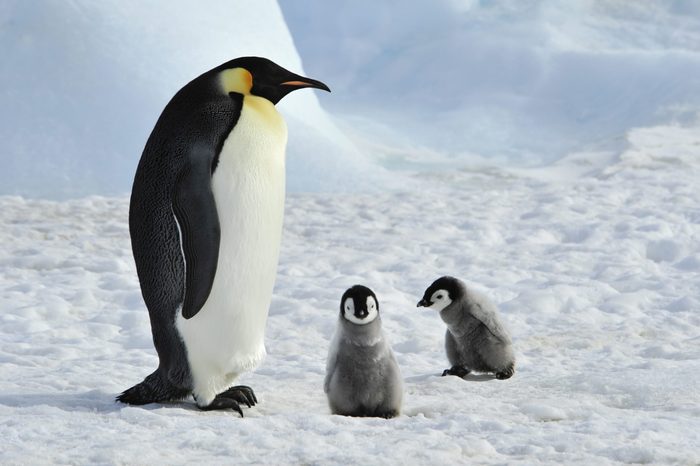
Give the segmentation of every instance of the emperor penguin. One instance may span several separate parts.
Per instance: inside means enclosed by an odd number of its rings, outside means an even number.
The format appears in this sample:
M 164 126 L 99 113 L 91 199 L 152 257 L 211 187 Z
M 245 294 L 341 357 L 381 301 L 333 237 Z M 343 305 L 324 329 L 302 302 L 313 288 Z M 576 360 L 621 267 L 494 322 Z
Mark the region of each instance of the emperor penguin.
M 392 418 L 400 415 L 403 393 L 403 384 L 400 370 L 392 350 L 382 330 L 378 301 L 374 292 L 365 286 L 356 285 L 345 291 L 341 299 L 338 326 L 329 350 L 324 387 L 332 413 L 347 416 Z
M 143 298 L 149 312 L 154 344 L 159 358 L 158 368 L 143 381 L 118 396 L 117 401 L 135 405 L 184 399 L 191 394 L 201 410 L 230 409 L 242 414 L 241 403 L 249 407 L 258 401 L 251 387 L 232 385 L 239 375 L 256 367 L 265 355 L 264 333 L 277 267 L 281 239 L 285 193 L 285 155 L 287 132 L 285 122 L 274 106 L 288 93 L 303 88 L 329 89 L 324 83 L 292 73 L 267 59 L 259 57 L 240 57 L 227 62 L 199 76 L 180 89 L 165 107 L 147 141 L 135 175 L 130 201 L 129 224 L 132 248 Z
M 417 307 L 426 307 L 439 312 L 440 316 L 447 326 L 445 338 L 445 347 L 448 360 L 452 366 L 444 371 L 442 375 L 454 375 L 462 377 L 473 371 L 494 373 L 497 379 L 509 379 L 515 372 L 515 359 L 510 335 L 499 319 L 497 307 L 484 296 L 470 289 L 459 279 L 448 276 L 443 276 L 435 281 L 426 289 L 423 298 L 418 302 Z

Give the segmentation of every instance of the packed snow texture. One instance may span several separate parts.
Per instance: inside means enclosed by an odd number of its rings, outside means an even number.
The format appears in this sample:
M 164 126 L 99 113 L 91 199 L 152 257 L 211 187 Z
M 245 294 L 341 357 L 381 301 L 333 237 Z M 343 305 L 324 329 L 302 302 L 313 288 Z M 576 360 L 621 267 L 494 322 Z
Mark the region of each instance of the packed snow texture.
M 334 98 L 322 101 L 325 107 L 344 119 L 344 128 L 368 154 L 383 158 L 386 166 L 481 163 L 489 165 L 506 163 L 531 166 L 556 160 L 583 147 L 594 150 L 621 148 L 626 131 L 636 127 L 692 120 L 700 104 L 700 3 L 692 0 L 627 2 L 616 0 L 522 1 L 437 0 L 328 2 L 323 0 L 305 0 L 303 9 L 296 1 L 279 2 L 306 68 L 311 74 L 321 74 L 334 83 Z
M 700 464 L 700 189 L 700 51 L 700 8 L 695 1 L 624 2 L 612 0 L 558 2 L 449 0 L 398 2 L 277 2 L 271 1 L 143 2 L 120 0 L 33 3 L 8 0 L 0 3 L 0 138 L 0 193 L 28 196 L 0 196 L 0 413 L 0 464 L 455 464 Z M 238 55 L 262 55 L 330 85 L 334 94 L 320 96 L 327 115 L 312 91 L 295 92 L 279 104 L 289 124 L 288 197 L 280 266 L 267 328 L 268 357 L 258 369 L 239 380 L 255 389 L 260 403 L 240 418 L 233 412 L 200 412 L 191 401 L 133 408 L 114 403 L 114 395 L 144 379 L 158 364 L 128 242 L 127 195 L 142 147 L 161 109 L 179 87 L 202 72 Z M 378 295 L 384 328 L 400 363 L 406 388 L 403 415 L 393 420 L 331 416 L 322 390 L 325 362 L 343 291 L 357 282 L 371 287 Z M 414 306 L 427 286 L 442 274 L 456 275 L 497 303 L 512 334 L 518 360 L 515 377 L 502 382 L 480 373 L 461 379 L 439 376 L 447 364 L 443 348 L 444 325 L 436 314 Z M 343 189 L 397 186 L 400 190 L 348 195 Z M 28 199 L 114 194 L 63 201 Z
M 142 149 L 162 109 L 179 88 L 202 73 L 237 56 L 257 55 L 266 57 L 301 75 L 305 73 L 278 5 L 274 0 L 230 1 L 226 0 L 150 2 L 131 0 L 89 0 L 28 2 L 21 0 L 4 0 L 0 5 L 0 54 L 4 58 L 0 73 L 0 139 L 4 142 L 0 151 L 0 194 L 16 194 L 34 197 L 63 198 L 97 194 L 128 194 Z M 288 187 L 295 191 L 350 189 L 350 184 L 362 185 L 365 178 L 352 174 L 370 171 L 367 163 L 320 107 L 313 91 L 305 90 L 291 94 L 278 105 L 289 127 Z
M 628 149 L 620 155 L 581 153 L 543 169 L 424 172 L 415 178 L 421 189 L 370 195 L 293 194 L 289 196 L 280 267 L 267 329 L 268 359 L 255 371 L 239 379 L 255 389 L 260 402 L 241 419 L 234 412 L 200 412 L 191 401 L 134 408 L 114 403 L 114 396 L 152 371 L 158 365 L 131 255 L 127 227 L 127 199 L 94 197 L 62 202 L 0 197 L 0 321 L 0 431 L 2 464 L 465 464 L 700 464 L 700 241 L 700 128 L 661 126 L 631 131 Z M 378 295 L 384 328 L 401 365 L 406 391 L 402 416 L 392 420 L 351 418 L 330 415 L 322 388 L 327 351 L 336 325 L 340 295 L 356 282 L 370 286 Z M 427 285 L 442 274 L 455 274 L 499 304 L 503 319 L 512 333 L 518 360 L 516 376 L 503 382 L 478 373 L 463 379 L 438 376 L 447 365 L 443 347 L 444 325 L 436 314 L 415 306 Z

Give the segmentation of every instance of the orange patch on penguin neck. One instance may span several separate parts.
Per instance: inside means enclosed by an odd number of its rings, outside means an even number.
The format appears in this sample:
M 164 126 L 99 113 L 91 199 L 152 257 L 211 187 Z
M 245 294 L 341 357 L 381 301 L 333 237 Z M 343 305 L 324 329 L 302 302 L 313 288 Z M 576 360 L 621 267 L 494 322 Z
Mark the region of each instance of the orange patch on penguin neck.
M 253 85 L 253 78 L 251 73 L 245 69 L 240 67 L 238 68 L 226 69 L 220 73 L 220 81 L 222 89 L 226 94 L 233 92 L 239 93 L 245 95 L 250 95 L 250 92 Z

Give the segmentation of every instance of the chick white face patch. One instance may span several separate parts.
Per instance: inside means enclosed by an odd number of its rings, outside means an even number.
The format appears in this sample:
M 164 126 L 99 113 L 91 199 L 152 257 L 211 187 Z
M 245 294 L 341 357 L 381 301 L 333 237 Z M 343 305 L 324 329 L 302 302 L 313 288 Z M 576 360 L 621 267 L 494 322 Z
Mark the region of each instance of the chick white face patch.
M 353 298 L 347 298 L 344 303 L 344 318 L 349 321 L 357 325 L 365 325 L 375 320 L 378 315 L 377 305 L 375 299 L 371 296 L 369 296 L 366 301 L 365 309 L 355 309 Z
M 372 296 L 368 296 L 366 303 L 366 306 L 368 313 L 367 317 L 365 319 L 366 323 L 372 322 L 378 315 L 378 308 L 377 304 L 375 300 Z
M 432 304 L 428 308 L 438 311 L 441 311 L 452 303 L 448 293 L 446 290 L 441 289 L 434 292 L 431 297 L 430 300 Z

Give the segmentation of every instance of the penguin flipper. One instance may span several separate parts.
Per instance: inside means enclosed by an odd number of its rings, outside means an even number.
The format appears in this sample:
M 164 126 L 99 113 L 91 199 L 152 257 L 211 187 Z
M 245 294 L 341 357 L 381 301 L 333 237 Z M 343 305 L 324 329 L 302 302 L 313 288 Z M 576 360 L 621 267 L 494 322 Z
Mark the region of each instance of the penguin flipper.
M 178 175 L 172 201 L 173 212 L 180 231 L 180 239 L 185 265 L 185 288 L 182 312 L 184 319 L 190 319 L 196 315 L 209 297 L 217 267 L 220 242 L 220 224 L 211 185 L 212 164 L 214 154 L 210 147 L 196 144 L 186 156 L 187 162 Z
M 331 381 L 336 370 L 338 352 L 338 348 L 340 339 L 340 332 L 336 332 L 331 343 L 329 353 L 327 358 L 326 367 L 326 374 L 324 380 L 324 392 L 328 394 L 330 391 L 330 387 Z
M 493 304 L 483 301 L 485 302 L 480 302 L 474 303 L 469 307 L 469 311 L 472 316 L 481 322 L 493 337 L 497 341 L 504 344 L 511 344 L 511 339 L 508 332 L 504 327 L 498 316 L 497 309 Z

